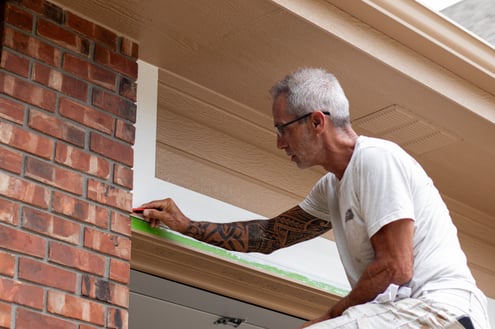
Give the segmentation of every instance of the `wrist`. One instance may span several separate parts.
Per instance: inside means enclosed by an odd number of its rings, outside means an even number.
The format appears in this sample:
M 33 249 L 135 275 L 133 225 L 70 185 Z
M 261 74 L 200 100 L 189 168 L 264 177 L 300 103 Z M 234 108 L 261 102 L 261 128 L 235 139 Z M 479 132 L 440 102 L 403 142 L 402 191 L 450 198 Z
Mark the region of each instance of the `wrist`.
M 342 314 L 348 307 L 346 298 L 344 298 L 341 300 L 330 309 L 328 313 L 330 318 L 334 318 L 342 315 Z

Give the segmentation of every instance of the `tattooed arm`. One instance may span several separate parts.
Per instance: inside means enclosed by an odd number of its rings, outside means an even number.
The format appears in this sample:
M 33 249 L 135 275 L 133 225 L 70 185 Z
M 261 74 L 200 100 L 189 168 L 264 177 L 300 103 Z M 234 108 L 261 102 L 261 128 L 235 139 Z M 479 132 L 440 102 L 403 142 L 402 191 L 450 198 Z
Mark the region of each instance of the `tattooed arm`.
M 161 222 L 172 229 L 201 241 L 221 247 L 225 249 L 244 252 L 258 252 L 267 254 L 279 249 L 319 236 L 331 229 L 331 223 L 317 218 L 307 213 L 297 206 L 271 219 L 245 221 L 226 223 L 216 223 L 201 221 L 192 221 L 183 214 L 171 199 L 165 199 L 145 204 L 141 206 L 147 209 L 143 213 L 144 218 L 149 219 L 151 227 L 157 227 Z

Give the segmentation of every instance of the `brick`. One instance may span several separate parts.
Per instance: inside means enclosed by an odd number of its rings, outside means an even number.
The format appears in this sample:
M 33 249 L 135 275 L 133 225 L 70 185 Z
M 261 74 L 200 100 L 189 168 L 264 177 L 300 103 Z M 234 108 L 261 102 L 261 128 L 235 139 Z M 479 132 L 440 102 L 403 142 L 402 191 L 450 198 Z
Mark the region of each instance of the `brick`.
M 119 82 L 119 95 L 125 97 L 130 100 L 134 102 L 136 102 L 137 98 L 137 83 L 134 81 L 126 77 L 122 76 Z
M 0 92 L 4 93 L 12 97 L 47 110 L 51 112 L 55 112 L 56 102 L 56 96 L 55 92 L 49 90 L 35 85 L 29 82 L 7 74 L 0 72 Z
M 92 105 L 107 111 L 134 123 L 136 120 L 136 104 L 133 103 L 126 99 L 110 93 L 97 89 L 93 89 Z
M 45 256 L 46 241 L 42 238 L 33 234 L 3 225 L 0 224 L 0 247 L 16 252 L 22 253 L 41 258 Z
M 47 1 L 45 1 L 43 5 L 43 15 L 50 20 L 60 25 L 65 23 L 64 22 L 64 10 L 60 7 L 54 4 Z
M 67 30 L 52 22 L 45 19 L 38 19 L 37 30 L 38 35 L 44 37 L 61 46 L 65 48 L 84 55 L 89 55 L 90 47 L 90 43 L 87 39 L 83 38 L 72 32 Z
M 38 135 L 32 132 L 16 126 L 5 123 L 0 121 L 0 143 L 8 144 L 11 147 L 19 149 L 26 152 L 31 153 L 44 158 L 50 158 L 52 155 L 54 147 L 54 142 L 46 137 Z
M 110 263 L 110 269 L 109 278 L 112 280 L 120 282 L 125 284 L 129 284 L 130 280 L 130 264 L 128 261 L 124 261 L 113 258 L 111 258 Z
M 125 215 L 114 211 L 113 213 L 112 211 L 111 222 L 111 231 L 116 232 L 127 236 L 131 236 L 131 220 L 129 214 L 125 214 Z
M 87 248 L 128 260 L 130 259 L 131 246 L 131 242 L 130 238 L 102 232 L 100 231 L 89 228 L 85 228 L 84 235 L 84 246 Z
M 111 31 L 72 13 L 67 11 L 67 16 L 66 25 L 77 31 L 93 40 L 99 41 L 113 49 L 116 49 L 117 41 L 118 37 L 115 33 Z
M 37 110 L 31 109 L 29 112 L 28 124 L 30 128 L 37 130 L 43 133 L 65 141 L 80 147 L 84 147 L 85 143 L 85 137 L 86 131 L 83 129 L 67 121 Z
M 0 169 L 3 169 L 9 171 L 13 173 L 19 174 L 21 173 L 22 165 L 22 153 L 11 150 L 4 147 L 0 146 Z
M 49 236 L 49 237 L 77 245 L 81 239 L 81 225 L 61 218 L 45 212 L 26 207 L 24 207 L 22 214 L 22 227 L 28 230 Z
M 94 58 L 95 62 L 99 63 L 116 71 L 134 79 L 137 79 L 137 62 L 134 60 L 119 54 L 113 51 L 106 47 L 97 44 L 95 45 Z
M 54 190 L 52 197 L 52 210 L 55 212 L 86 223 L 95 225 L 102 228 L 108 228 L 109 224 L 108 225 L 109 212 L 106 208 L 95 205 L 84 200 L 78 199 L 66 194 Z
M 58 49 L 40 40 L 21 32 L 5 27 L 4 32 L 4 45 L 7 47 L 15 50 L 26 55 L 44 62 L 53 66 L 60 66 L 61 60 L 61 51 Z
M 128 329 L 128 311 L 122 309 L 108 307 L 107 318 L 107 328 L 114 329 Z
M 84 324 L 80 324 L 79 327 L 79 329 L 100 329 L 100 327 L 96 327 Z
M 105 269 L 105 257 L 89 251 L 79 248 L 60 243 L 55 241 L 50 241 L 49 260 L 55 263 L 93 274 L 103 276 Z
M 88 179 L 88 190 L 87 195 L 88 199 L 95 201 L 99 203 L 114 207 L 122 210 L 126 212 L 130 212 L 132 203 L 132 195 L 129 191 L 125 191 L 119 188 L 97 181 L 93 179 Z
M 105 306 L 101 304 L 85 299 L 70 295 L 57 291 L 48 291 L 47 304 L 47 308 L 48 312 L 70 318 L 72 318 L 88 322 L 99 325 L 104 325 L 105 321 Z
M 0 270 L 0 274 L 11 277 L 13 277 L 13 276 L 15 272 L 15 255 L 6 252 L 0 251 L 0 265 L 1 263 Z
M 133 163 L 133 150 L 131 145 L 120 142 L 106 137 L 100 134 L 91 131 L 90 138 L 90 150 L 97 153 L 105 156 L 111 159 L 122 163 L 132 167 Z
M 6 50 L 5 49 L 2 53 L 1 59 L 0 66 L 6 70 L 21 76 L 27 78 L 29 74 L 29 60 L 25 58 L 12 53 Z
M 131 40 L 126 38 L 122 38 L 121 43 L 120 52 L 124 55 L 137 59 L 139 54 L 139 49 L 138 44 Z
M 20 0 L 16 1 L 18 2 L 23 6 L 38 13 L 43 13 L 43 9 L 45 2 L 45 0 Z
M 0 302 L 0 328 L 11 328 L 11 316 L 12 308 L 11 304 L 4 303 Z
M 79 329 L 99 329 L 102 327 L 89 326 L 91 325 L 84 324 L 80 324 L 79 327 Z M 105 328 L 107 328 L 106 326 Z
M 45 187 L 23 179 L 16 177 L 8 175 L 0 171 L 0 195 L 1 195 L 17 200 L 37 206 L 41 208 L 47 209 L 50 195 L 48 189 Z
M 41 329 L 77 329 L 77 324 L 70 321 L 65 320 L 30 310 L 21 308 L 18 308 L 16 314 L 16 329 L 34 329 L 32 328 Z
M 119 165 L 120 164 L 115 164 L 114 167 L 114 173 L 113 182 L 116 184 L 132 190 L 133 186 L 133 171 L 131 168 Z
M 116 90 L 116 73 L 110 71 L 102 68 L 93 64 L 88 61 L 72 55 L 70 54 L 64 54 L 63 68 L 64 70 L 77 76 L 85 80 L 105 88 L 112 90 Z
M 0 117 L 5 119 L 19 124 L 23 124 L 25 115 L 25 108 L 24 104 L 5 98 L 3 95 L 0 95 Z
M 19 279 L 63 290 L 70 292 L 75 292 L 77 288 L 77 273 L 43 262 L 25 257 L 21 257 L 19 260 Z
M 116 137 L 130 144 L 134 144 L 135 138 L 135 129 L 134 125 L 128 123 L 121 120 L 117 120 L 116 128 L 115 133 L 115 137 Z
M 82 195 L 83 187 L 83 178 L 81 174 L 68 170 L 48 162 L 45 162 L 35 158 L 27 157 L 25 163 L 25 176 L 41 182 L 61 189 L 78 195 Z
M 18 224 L 19 212 L 19 204 L 12 202 L 12 201 L 1 198 L 0 199 L 0 221 L 9 224 L 16 226 Z
M 109 161 L 96 155 L 66 144 L 58 142 L 56 146 L 55 161 L 79 171 L 106 179 L 110 177 L 110 165 Z
M 34 63 L 33 67 L 32 76 L 32 80 L 38 82 L 58 91 L 64 94 L 78 99 L 84 101 L 86 101 L 88 97 L 88 84 L 82 81 L 62 73 L 45 65 L 37 63 Z
M 5 22 L 14 26 L 20 29 L 28 31 L 32 31 L 33 25 L 33 15 L 26 11 L 18 7 L 14 6 L 10 3 L 7 3 L 5 13 Z
M 19 281 L 0 277 L 0 290 L 3 294 L 0 294 L 0 299 L 9 302 L 13 302 L 22 305 L 37 309 L 43 309 L 43 288 Z
M 81 104 L 64 97 L 60 97 L 59 110 L 61 115 L 65 117 L 78 122 L 86 126 L 100 131 L 110 135 L 113 133 L 114 122 L 114 118 L 110 115 L 101 111 L 95 109 Z
M 110 282 L 104 279 L 85 274 L 82 276 L 81 289 L 81 295 L 95 299 L 101 301 L 115 305 L 127 308 L 129 305 L 129 288 L 125 285 Z

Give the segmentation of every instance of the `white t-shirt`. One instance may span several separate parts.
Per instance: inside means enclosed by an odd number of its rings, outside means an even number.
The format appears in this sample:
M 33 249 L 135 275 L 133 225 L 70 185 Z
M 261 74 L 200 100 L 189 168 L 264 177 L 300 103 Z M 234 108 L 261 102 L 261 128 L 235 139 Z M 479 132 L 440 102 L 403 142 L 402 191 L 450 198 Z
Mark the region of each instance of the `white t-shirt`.
M 399 146 L 391 142 L 379 139 L 360 136 L 357 140 L 352 157 L 341 180 L 330 173 L 320 179 L 300 206 L 304 210 L 314 216 L 331 221 L 339 254 L 352 288 L 356 284 L 366 267 L 374 259 L 374 251 L 369 239 L 385 225 L 399 219 L 408 218 L 414 220 L 415 230 L 413 242 L 414 246 L 414 271 L 412 279 L 407 285 L 412 289 L 412 297 L 418 297 L 422 291 L 449 288 L 458 288 L 477 291 L 474 280 L 466 262 L 466 258 L 460 246 L 457 236 L 457 231 L 451 220 L 448 210 L 435 186 L 419 164 Z

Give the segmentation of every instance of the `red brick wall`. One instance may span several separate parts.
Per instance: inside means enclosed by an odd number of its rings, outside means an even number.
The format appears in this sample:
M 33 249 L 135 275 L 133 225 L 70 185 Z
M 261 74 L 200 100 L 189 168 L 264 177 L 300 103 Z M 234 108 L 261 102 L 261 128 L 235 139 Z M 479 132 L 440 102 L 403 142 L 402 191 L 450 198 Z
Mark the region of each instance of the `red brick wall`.
M 0 328 L 45 328 L 56 329 L 127 328 L 131 240 L 129 213 L 131 204 L 134 128 L 136 113 L 137 45 L 128 39 L 44 0 L 8 0 L 0 2 L 2 46 L 0 56 Z

